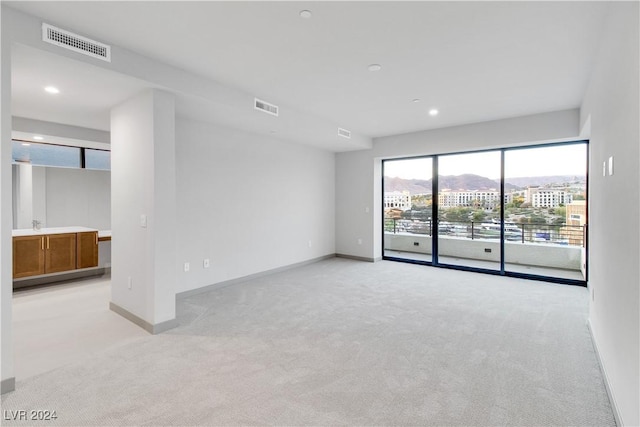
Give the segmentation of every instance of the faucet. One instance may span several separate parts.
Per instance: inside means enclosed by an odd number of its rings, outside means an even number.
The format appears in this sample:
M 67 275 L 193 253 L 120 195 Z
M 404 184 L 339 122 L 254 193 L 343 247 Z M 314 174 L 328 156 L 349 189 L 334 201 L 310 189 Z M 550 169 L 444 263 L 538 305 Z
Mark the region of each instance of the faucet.
M 33 230 L 40 230 L 41 226 L 41 222 L 37 220 L 33 220 L 32 222 Z

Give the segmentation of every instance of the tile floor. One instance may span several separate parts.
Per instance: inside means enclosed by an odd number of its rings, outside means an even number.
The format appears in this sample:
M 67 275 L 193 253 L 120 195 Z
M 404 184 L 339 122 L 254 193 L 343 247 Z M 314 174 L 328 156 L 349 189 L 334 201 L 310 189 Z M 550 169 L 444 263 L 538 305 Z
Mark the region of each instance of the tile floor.
M 149 335 L 144 330 L 109 310 L 110 290 L 110 276 L 66 282 L 57 284 L 16 290 L 13 297 L 13 333 L 15 377 L 19 381 L 92 356 L 107 349 Z

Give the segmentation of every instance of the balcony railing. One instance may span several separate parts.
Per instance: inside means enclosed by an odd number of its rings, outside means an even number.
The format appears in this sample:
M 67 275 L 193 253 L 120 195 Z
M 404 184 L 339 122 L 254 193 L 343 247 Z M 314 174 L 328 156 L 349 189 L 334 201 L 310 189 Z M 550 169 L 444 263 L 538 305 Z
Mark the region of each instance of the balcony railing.
M 580 226 L 560 224 L 532 223 L 505 223 L 504 237 L 507 241 L 527 243 L 549 243 L 585 247 L 587 225 Z M 473 239 L 499 239 L 501 228 L 500 223 L 471 221 L 464 222 L 440 221 L 438 225 L 439 235 L 459 237 Z M 384 231 L 390 233 L 407 233 L 432 236 L 433 231 L 432 220 L 403 219 L 384 217 Z

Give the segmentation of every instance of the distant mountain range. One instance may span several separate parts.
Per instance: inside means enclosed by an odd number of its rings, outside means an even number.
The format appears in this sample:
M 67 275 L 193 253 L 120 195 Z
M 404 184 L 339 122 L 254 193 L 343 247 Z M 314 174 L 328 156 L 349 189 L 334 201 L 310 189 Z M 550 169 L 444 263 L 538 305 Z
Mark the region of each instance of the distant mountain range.
M 577 183 L 585 184 L 586 180 L 585 176 L 565 175 L 556 175 L 552 176 L 523 177 L 508 178 L 506 181 L 511 184 L 523 188 L 530 186 L 541 186 L 557 184 L 558 185 L 563 185 Z
M 500 188 L 499 180 L 494 180 L 474 174 L 465 174 L 459 175 L 439 176 L 439 185 L 441 189 L 460 190 L 496 190 Z M 541 186 L 553 184 L 584 183 L 585 181 L 584 177 L 568 176 L 543 176 L 539 177 L 526 177 L 510 178 L 505 181 L 505 190 L 507 191 L 523 189 L 529 186 Z M 385 177 L 385 192 L 400 191 L 407 190 L 412 194 L 423 194 L 432 192 L 432 180 L 406 179 L 394 177 Z

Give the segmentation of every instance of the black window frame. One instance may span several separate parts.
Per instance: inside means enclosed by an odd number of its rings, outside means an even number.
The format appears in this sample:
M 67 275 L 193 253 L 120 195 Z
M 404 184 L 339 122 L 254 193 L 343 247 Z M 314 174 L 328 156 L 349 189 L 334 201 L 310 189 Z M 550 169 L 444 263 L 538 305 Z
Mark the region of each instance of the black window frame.
M 386 260 L 473 272 L 510 277 L 527 279 L 569 285 L 587 287 L 589 275 L 589 251 L 588 232 L 586 232 L 584 244 L 586 261 L 584 279 L 582 280 L 517 272 L 505 270 L 505 258 L 504 211 L 505 199 L 504 195 L 505 173 L 505 154 L 510 151 L 537 148 L 586 144 L 585 198 L 587 202 L 585 208 L 585 216 L 589 217 L 588 207 L 589 195 L 589 139 L 568 141 L 497 148 L 450 152 L 443 153 L 382 159 L 381 170 L 381 180 L 382 198 L 381 209 L 382 259 Z M 500 238 L 500 268 L 496 270 L 466 266 L 440 263 L 438 259 L 438 246 L 439 235 L 438 231 L 439 213 L 438 191 L 439 187 L 438 178 L 439 174 L 438 165 L 439 157 L 444 156 L 462 154 L 484 153 L 485 152 L 500 152 L 500 219 L 501 223 Z M 385 162 L 401 160 L 421 159 L 422 158 L 432 158 L 432 233 L 431 240 L 432 246 L 431 261 L 403 258 L 385 255 L 384 196 Z M 588 224 L 585 224 L 586 230 L 588 230 Z
M 50 167 L 56 167 L 74 169 L 81 169 L 98 170 L 109 171 L 112 169 L 104 169 L 86 168 L 86 149 L 106 152 L 110 152 L 112 150 L 87 147 L 68 145 L 52 143 L 34 142 L 34 141 L 18 139 L 12 138 L 12 142 L 16 142 L 24 144 L 47 146 L 70 147 L 79 149 L 79 167 L 66 166 L 48 165 L 37 165 L 35 166 Z M 14 160 L 12 154 L 12 163 L 17 164 L 28 163 Z M 29 161 L 28 164 L 32 164 Z

